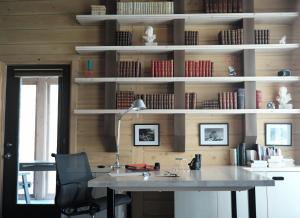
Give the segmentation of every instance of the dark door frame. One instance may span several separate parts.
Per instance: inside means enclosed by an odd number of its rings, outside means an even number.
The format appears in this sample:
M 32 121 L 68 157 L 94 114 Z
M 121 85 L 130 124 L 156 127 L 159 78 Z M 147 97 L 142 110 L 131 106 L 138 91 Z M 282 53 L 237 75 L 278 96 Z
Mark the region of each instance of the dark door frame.
M 44 76 L 59 75 L 58 122 L 57 149 L 57 153 L 69 153 L 69 130 L 70 96 L 70 65 L 12 65 L 7 67 L 6 105 L 5 120 L 4 153 L 5 154 L 10 153 L 11 157 L 8 159 L 4 159 L 3 186 L 3 209 L 2 213 L 4 218 L 15 217 L 22 214 L 22 217 L 29 217 L 33 218 L 37 217 L 52 218 L 58 217 L 59 211 L 55 206 L 46 205 L 17 205 L 16 202 L 17 189 L 18 155 L 18 137 L 20 97 L 20 76 Z

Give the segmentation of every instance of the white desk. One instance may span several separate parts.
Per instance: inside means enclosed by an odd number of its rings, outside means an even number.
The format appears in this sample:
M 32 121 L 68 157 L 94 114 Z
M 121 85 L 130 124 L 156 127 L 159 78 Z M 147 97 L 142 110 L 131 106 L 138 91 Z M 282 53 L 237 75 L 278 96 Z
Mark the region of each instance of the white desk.
M 107 188 L 107 197 L 108 201 L 107 218 L 115 218 L 114 209 L 114 195 L 115 191 L 231 191 L 232 203 L 232 217 L 236 218 L 236 191 L 248 190 L 248 196 L 249 218 L 256 218 L 255 191 L 255 187 L 262 186 L 274 186 L 275 182 L 271 179 L 250 172 L 240 167 L 228 166 L 216 166 L 212 167 L 204 167 L 199 171 L 179 171 L 179 177 L 160 177 L 164 174 L 164 170 L 157 172 L 151 172 L 150 177 L 136 176 L 117 176 L 113 177 L 105 173 L 98 175 L 95 179 L 88 181 L 88 186 L 96 188 L 97 187 Z

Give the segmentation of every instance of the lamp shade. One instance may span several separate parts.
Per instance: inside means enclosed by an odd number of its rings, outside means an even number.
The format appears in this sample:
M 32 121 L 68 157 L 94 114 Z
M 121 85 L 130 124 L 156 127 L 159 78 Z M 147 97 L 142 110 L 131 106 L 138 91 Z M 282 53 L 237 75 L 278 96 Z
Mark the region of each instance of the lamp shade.
M 136 111 L 138 111 L 146 109 L 146 106 L 143 100 L 142 99 L 138 99 L 134 101 L 132 105 L 132 109 Z

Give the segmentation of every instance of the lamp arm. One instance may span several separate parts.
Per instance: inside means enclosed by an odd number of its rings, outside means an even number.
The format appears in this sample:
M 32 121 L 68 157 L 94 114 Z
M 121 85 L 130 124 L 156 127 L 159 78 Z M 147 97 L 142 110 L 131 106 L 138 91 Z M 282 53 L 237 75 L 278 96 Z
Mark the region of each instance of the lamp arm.
M 119 114 L 118 120 L 121 120 L 124 115 L 125 115 L 133 109 L 133 105 L 132 104 L 130 108 L 129 108 L 124 112 Z

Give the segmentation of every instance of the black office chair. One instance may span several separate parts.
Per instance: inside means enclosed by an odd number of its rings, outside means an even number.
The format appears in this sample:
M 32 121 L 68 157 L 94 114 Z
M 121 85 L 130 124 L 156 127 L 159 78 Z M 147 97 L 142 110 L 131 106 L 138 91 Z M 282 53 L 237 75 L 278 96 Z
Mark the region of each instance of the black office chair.
M 107 201 L 106 197 L 103 197 L 95 199 L 92 196 L 92 189 L 88 187 L 88 181 L 93 178 L 88 160 L 86 153 L 79 153 L 77 154 L 52 154 L 53 157 L 55 157 L 56 164 L 57 178 L 57 183 L 55 200 L 55 204 L 61 211 L 61 212 L 69 217 L 84 214 L 90 214 L 91 217 L 94 217 L 96 213 L 107 208 Z M 131 203 L 130 197 L 126 195 L 117 194 L 115 197 L 115 206 L 123 205 Z

